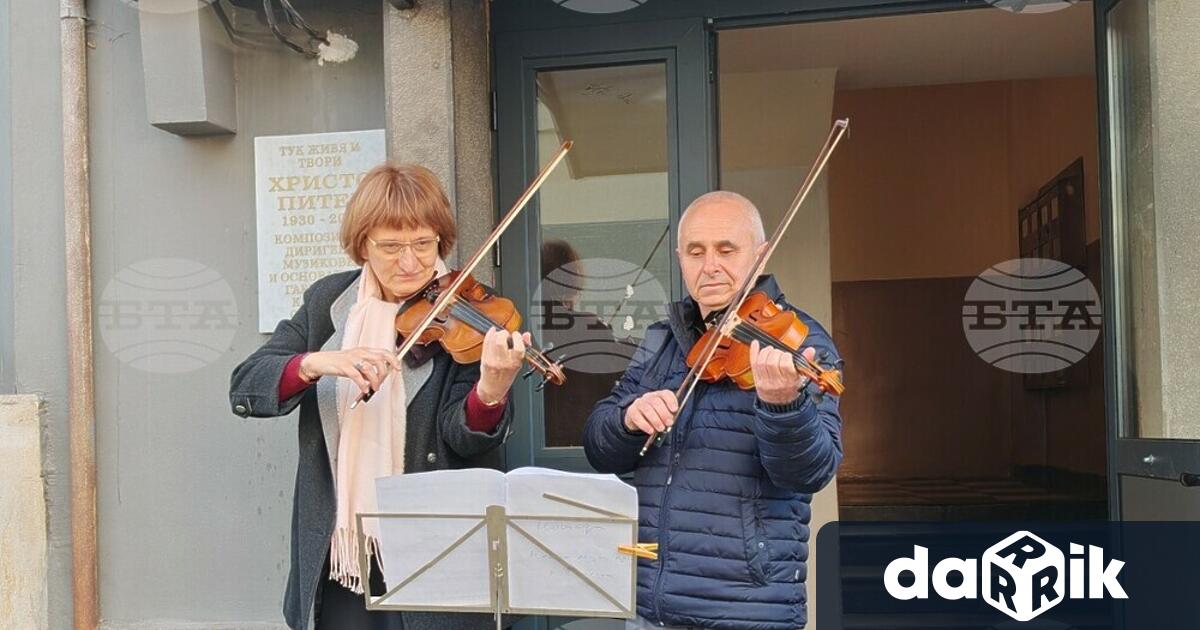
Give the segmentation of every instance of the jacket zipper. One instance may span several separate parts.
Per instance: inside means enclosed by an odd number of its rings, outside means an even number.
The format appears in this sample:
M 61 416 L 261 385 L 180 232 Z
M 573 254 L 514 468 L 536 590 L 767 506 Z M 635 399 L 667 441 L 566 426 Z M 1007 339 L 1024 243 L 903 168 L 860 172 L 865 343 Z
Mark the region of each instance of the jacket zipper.
M 667 532 L 669 532 L 669 495 L 674 475 L 681 453 L 676 452 L 676 441 L 680 444 L 680 450 L 684 442 L 684 431 L 681 427 L 682 422 L 676 422 L 676 429 L 672 431 L 667 442 L 668 452 L 668 476 L 665 484 L 660 508 L 659 531 L 659 566 L 654 588 L 654 603 L 655 613 L 660 625 L 664 624 L 661 611 L 661 590 L 668 550 Z M 693 394 L 690 404 L 703 395 L 706 383 L 699 383 L 696 390 Z M 683 409 L 680 409 L 679 419 L 683 418 Z
M 665 623 L 662 618 L 661 607 L 661 601 L 662 595 L 661 590 L 668 550 L 669 514 L 669 494 L 675 466 L 675 442 L 678 434 L 673 432 L 668 441 L 668 476 L 664 488 L 660 507 L 659 530 L 659 547 L 658 570 L 654 587 L 654 603 L 655 615 L 661 626 Z
M 758 560 L 757 565 L 754 570 L 759 574 L 758 576 L 764 586 L 769 583 L 766 570 L 767 562 L 769 557 L 766 545 L 766 530 L 759 509 L 757 497 L 751 501 L 751 508 L 753 512 L 754 532 L 753 531 L 754 541 L 757 548 L 756 552 Z

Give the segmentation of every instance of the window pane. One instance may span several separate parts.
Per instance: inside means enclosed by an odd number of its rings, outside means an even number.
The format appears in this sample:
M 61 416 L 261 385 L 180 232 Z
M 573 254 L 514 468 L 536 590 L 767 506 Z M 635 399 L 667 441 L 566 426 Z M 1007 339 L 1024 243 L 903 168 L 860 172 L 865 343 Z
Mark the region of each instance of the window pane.
M 585 420 L 595 402 L 609 393 L 650 324 L 664 316 L 669 294 L 670 237 L 666 234 L 669 225 L 667 76 L 665 64 L 655 63 L 540 72 L 537 77 L 539 162 L 544 163 L 564 140 L 575 140 L 574 148 L 540 193 L 541 282 L 530 311 L 535 333 L 553 358 L 563 357 L 568 382 L 562 387 L 547 386 L 544 393 L 546 447 L 579 446 Z

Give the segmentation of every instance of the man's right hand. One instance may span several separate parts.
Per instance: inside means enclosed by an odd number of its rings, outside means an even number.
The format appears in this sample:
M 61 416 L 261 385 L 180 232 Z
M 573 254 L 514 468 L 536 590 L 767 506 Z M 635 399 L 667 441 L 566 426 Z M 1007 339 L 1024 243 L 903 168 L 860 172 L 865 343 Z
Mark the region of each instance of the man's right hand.
M 678 410 L 678 403 L 673 391 L 667 390 L 657 390 L 645 394 L 635 400 L 626 410 L 624 418 L 625 427 L 631 432 L 654 433 L 663 433 L 674 424 L 675 414 Z

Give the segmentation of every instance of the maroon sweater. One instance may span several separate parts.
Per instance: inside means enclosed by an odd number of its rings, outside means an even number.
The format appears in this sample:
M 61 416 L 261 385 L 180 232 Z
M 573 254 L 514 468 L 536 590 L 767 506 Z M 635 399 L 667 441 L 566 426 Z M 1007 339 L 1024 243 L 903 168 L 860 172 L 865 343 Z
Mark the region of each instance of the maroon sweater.
M 474 387 L 468 395 L 465 402 L 466 424 L 471 430 L 484 433 L 492 433 L 500 421 L 507 402 L 507 395 L 500 403 L 490 407 L 486 405 L 478 395 L 477 391 Z M 313 384 L 304 380 L 300 373 L 300 364 L 302 360 L 308 353 L 302 353 L 292 357 L 286 366 L 280 379 L 278 393 L 281 401 L 292 397 L 300 393 Z

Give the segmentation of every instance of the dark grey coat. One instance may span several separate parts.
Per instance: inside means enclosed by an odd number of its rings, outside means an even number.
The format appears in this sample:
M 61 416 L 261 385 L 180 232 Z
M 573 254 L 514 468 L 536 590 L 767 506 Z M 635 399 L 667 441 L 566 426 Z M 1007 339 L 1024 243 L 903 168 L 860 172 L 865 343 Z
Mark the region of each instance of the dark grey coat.
M 335 401 L 336 379 L 328 376 L 289 400 L 278 400 L 278 386 L 287 363 L 296 353 L 341 349 L 341 329 L 356 296 L 359 270 L 331 275 L 315 282 L 304 294 L 304 303 L 290 320 L 281 321 L 268 341 L 232 371 L 230 402 L 235 415 L 267 418 L 288 415 L 299 405 L 299 452 L 291 530 L 291 563 L 283 610 L 288 626 L 297 629 L 310 627 L 315 605 L 319 605 L 320 581 L 335 523 L 336 503 L 333 476 L 337 450 L 338 426 Z M 511 429 L 512 405 L 507 407 L 500 425 L 492 435 L 473 431 L 465 426 L 465 399 L 479 378 L 479 364 L 460 365 L 443 352 L 439 351 L 418 369 L 405 371 L 406 384 L 416 384 L 408 390 L 405 473 L 477 466 L 500 468 L 501 446 Z M 495 627 L 488 615 L 404 613 L 405 630 Z

